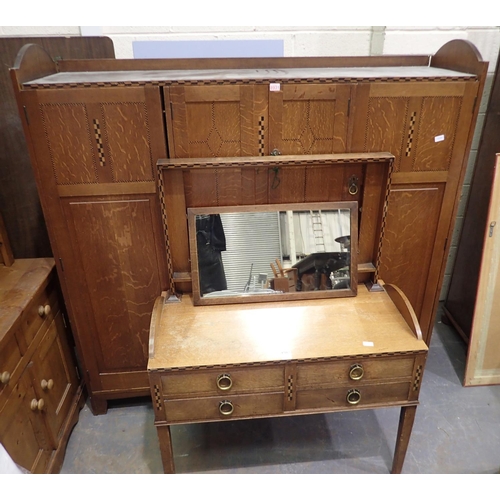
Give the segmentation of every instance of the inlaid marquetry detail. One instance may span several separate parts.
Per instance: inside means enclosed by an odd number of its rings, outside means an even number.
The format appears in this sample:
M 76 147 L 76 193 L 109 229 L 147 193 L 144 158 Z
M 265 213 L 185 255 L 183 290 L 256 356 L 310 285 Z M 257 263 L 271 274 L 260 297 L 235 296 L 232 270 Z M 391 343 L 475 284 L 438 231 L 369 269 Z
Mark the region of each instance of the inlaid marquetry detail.
M 411 152 L 415 130 L 415 125 L 417 112 L 413 112 L 410 117 L 410 122 L 407 141 L 406 149 L 405 154 L 408 158 L 411 154 Z
M 161 391 L 159 385 L 154 385 L 154 396 L 155 406 L 157 411 L 161 411 L 163 410 L 162 399 Z
M 260 362 L 255 362 L 232 364 L 224 364 L 202 365 L 167 368 L 158 369 L 150 368 L 149 372 L 164 371 L 168 372 L 191 371 L 206 370 L 210 369 L 223 370 L 221 369 L 227 370 L 242 367 L 252 367 L 277 366 L 296 363 L 299 364 L 324 362 L 349 359 L 354 361 L 359 360 L 386 358 L 390 358 L 402 356 L 413 356 L 420 353 L 425 355 L 426 351 L 397 351 L 390 353 L 375 353 L 357 356 L 332 356 L 312 358 L 293 359 L 280 361 Z
M 106 163 L 103 143 L 102 138 L 102 133 L 98 119 L 93 119 L 93 126 L 95 138 L 97 144 L 98 158 L 101 166 L 104 167 L 106 166 Z
M 292 401 L 294 396 L 294 379 L 293 375 L 289 375 L 288 377 L 287 384 L 286 393 L 287 391 L 287 399 L 288 401 Z
M 264 116 L 261 116 L 259 120 L 258 135 L 258 148 L 259 154 L 260 156 L 264 156 L 266 151 L 265 150 L 265 120 Z
M 389 164 L 388 180 L 386 185 L 386 189 L 384 199 L 380 233 L 378 248 L 375 263 L 374 283 L 377 283 L 379 277 L 380 263 L 382 254 L 382 250 L 387 222 L 387 216 L 389 203 L 389 199 L 392 182 L 392 178 L 394 170 L 394 161 L 390 161 Z
M 172 294 L 176 294 L 175 290 L 174 273 L 169 240 L 168 226 L 167 215 L 167 211 L 165 201 L 166 200 L 164 184 L 163 177 L 161 174 L 161 169 L 158 169 L 157 172 L 158 176 L 157 177 L 158 186 L 161 212 L 163 228 L 163 233 L 164 239 L 166 246 L 166 252 L 167 268 L 169 280 L 169 288 Z
M 414 379 L 413 384 L 413 390 L 414 392 L 419 390 L 422 376 L 423 372 L 423 366 L 421 365 L 419 365 L 416 370 Z
M 272 83 L 276 83 L 276 76 L 271 79 L 265 78 L 244 78 L 200 79 L 194 78 L 189 80 L 177 79 L 169 79 L 166 75 L 165 78 L 157 79 L 153 78 L 149 79 L 139 79 L 132 81 L 112 81 L 90 82 L 47 82 L 25 83 L 22 88 L 37 89 L 55 88 L 62 89 L 88 88 L 125 87 L 134 87 L 138 85 L 181 86 L 237 85 L 262 84 L 268 85 Z M 344 77 L 288 78 L 285 76 L 280 76 L 281 82 L 291 84 L 332 84 L 368 82 L 379 83 L 410 82 L 450 82 L 477 81 L 476 75 L 461 75 L 459 76 L 438 76 L 428 77 L 424 76 L 402 77 L 367 76 L 357 77 Z

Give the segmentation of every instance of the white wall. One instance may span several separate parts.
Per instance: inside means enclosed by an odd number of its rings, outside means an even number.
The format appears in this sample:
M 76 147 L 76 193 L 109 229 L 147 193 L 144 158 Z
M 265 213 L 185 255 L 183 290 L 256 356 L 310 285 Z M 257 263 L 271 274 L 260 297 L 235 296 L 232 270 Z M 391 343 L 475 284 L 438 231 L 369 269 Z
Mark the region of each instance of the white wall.
M 484 123 L 485 111 L 500 48 L 500 26 L 187 26 L 4 26 L 0 26 L 0 36 L 47 35 L 91 36 L 96 35 L 109 36 L 113 41 L 117 58 L 133 58 L 132 42 L 138 40 L 249 40 L 278 39 L 284 41 L 284 56 L 358 56 L 388 54 L 433 54 L 447 41 L 459 38 L 471 41 L 479 50 L 484 60 L 489 61 L 489 73 L 465 179 L 441 296 L 444 301 L 447 292 L 461 228 L 481 131 Z M 273 19 L 273 16 L 263 16 L 267 19 Z

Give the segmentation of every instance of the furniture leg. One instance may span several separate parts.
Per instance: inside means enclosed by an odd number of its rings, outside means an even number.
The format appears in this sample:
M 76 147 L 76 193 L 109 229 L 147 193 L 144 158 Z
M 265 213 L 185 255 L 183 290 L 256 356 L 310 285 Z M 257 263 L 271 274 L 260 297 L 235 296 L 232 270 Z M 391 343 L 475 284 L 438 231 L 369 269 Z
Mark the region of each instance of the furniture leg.
M 392 469 L 391 473 L 396 474 L 402 473 L 401 472 L 408 445 L 416 413 L 416 405 L 403 407 L 401 409 L 398 431 L 395 450 Z
M 170 426 L 166 425 L 161 426 L 157 426 L 157 432 L 159 440 L 161 454 L 164 471 L 164 473 L 169 474 L 174 474 L 175 470 L 171 438 Z

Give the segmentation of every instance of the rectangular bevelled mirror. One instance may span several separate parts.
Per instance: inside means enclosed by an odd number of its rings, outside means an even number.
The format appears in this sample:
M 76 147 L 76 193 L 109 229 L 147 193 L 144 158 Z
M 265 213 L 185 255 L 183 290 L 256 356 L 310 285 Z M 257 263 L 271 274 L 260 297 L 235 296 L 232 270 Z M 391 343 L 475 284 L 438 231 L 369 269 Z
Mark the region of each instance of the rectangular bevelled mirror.
M 357 292 L 358 202 L 329 202 L 322 203 L 278 204 L 274 205 L 188 208 L 189 242 L 190 247 L 193 300 L 196 305 L 293 300 L 354 296 Z

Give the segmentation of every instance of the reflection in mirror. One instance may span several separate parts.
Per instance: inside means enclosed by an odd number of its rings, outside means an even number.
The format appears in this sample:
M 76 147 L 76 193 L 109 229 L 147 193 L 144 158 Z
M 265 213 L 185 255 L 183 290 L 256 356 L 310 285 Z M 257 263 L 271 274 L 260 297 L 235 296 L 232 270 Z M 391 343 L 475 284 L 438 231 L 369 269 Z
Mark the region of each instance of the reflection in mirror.
M 217 303 L 299 299 L 355 295 L 357 288 L 357 274 L 355 265 L 357 249 L 357 202 L 337 202 L 329 203 L 199 208 L 188 209 L 192 267 L 193 293 L 195 303 Z

